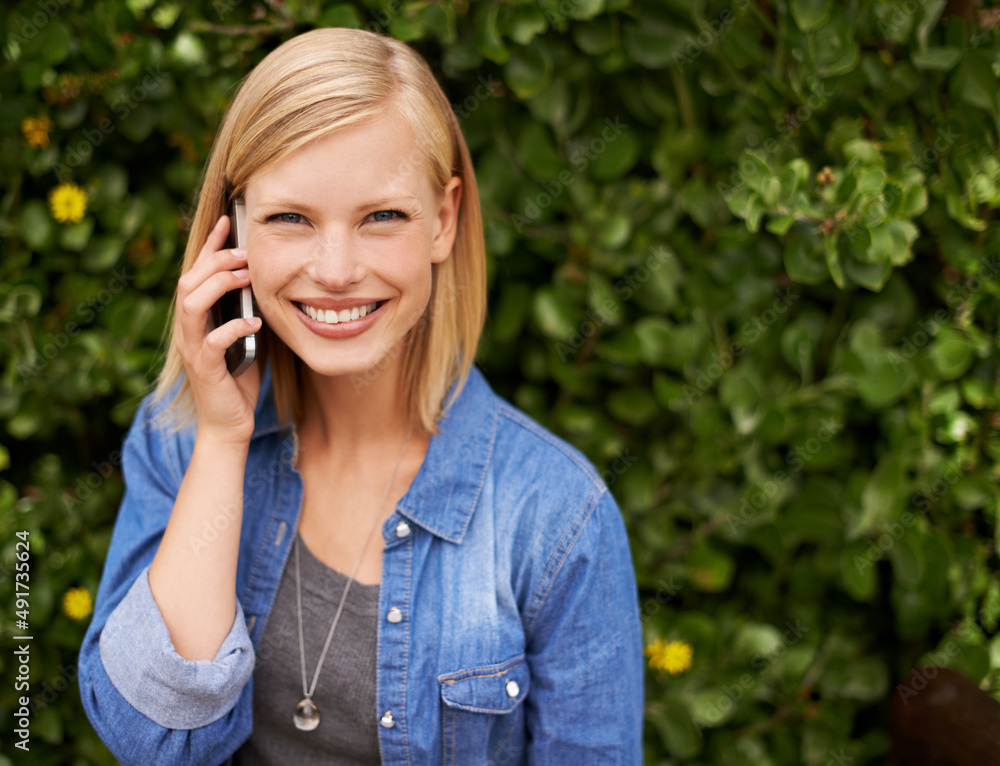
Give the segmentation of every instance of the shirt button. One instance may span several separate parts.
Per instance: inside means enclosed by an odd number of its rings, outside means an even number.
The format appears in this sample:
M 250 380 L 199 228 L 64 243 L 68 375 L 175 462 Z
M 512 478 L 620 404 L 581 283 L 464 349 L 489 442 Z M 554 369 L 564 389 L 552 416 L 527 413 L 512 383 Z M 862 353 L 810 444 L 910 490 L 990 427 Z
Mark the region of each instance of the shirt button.
M 387 620 L 391 623 L 399 623 L 402 619 L 402 612 L 396 607 L 391 607 L 387 614 Z
M 394 727 L 395 723 L 393 719 L 391 711 L 386 711 L 380 720 L 380 725 L 386 728 L 390 728 Z
M 397 538 L 402 538 L 408 536 L 410 533 L 411 529 L 405 520 L 401 520 L 397 525 L 395 531 Z
M 505 688 L 506 692 L 510 698 L 515 698 L 519 693 L 519 686 L 516 681 L 510 680 L 506 683 Z

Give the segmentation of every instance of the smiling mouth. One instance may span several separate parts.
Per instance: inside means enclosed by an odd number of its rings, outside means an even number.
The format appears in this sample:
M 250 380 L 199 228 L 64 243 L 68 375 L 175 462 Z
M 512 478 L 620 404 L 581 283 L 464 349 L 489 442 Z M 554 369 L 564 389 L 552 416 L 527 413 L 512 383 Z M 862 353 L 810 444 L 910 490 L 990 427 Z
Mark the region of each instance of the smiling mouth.
M 338 311 L 317 309 L 304 303 L 296 303 L 297 307 L 307 316 L 312 319 L 327 324 L 340 324 L 349 323 L 364 317 L 378 309 L 386 301 L 377 301 L 368 304 Z

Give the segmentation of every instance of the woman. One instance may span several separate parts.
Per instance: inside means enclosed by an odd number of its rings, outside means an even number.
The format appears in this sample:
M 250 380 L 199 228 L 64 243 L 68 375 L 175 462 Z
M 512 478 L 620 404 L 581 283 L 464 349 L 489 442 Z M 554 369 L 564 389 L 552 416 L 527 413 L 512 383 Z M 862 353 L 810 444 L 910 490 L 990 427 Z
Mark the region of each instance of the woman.
M 95 728 L 122 763 L 634 764 L 641 762 L 642 656 L 634 576 L 622 519 L 609 492 L 585 457 L 494 395 L 472 364 L 485 313 L 485 255 L 476 184 L 467 148 L 448 103 L 424 61 L 403 43 L 362 31 L 323 28 L 300 36 L 274 50 L 246 79 L 225 118 L 206 171 L 177 290 L 168 356 L 156 390 L 139 408 L 124 449 L 125 493 L 80 661 L 82 701 Z M 262 321 L 232 320 L 215 329 L 210 308 L 225 292 L 251 285 Z M 263 354 L 237 379 L 227 372 L 224 351 L 240 337 L 256 331 Z M 224 248 L 230 222 L 221 214 L 232 197 L 246 201 L 248 241 L 245 250 Z

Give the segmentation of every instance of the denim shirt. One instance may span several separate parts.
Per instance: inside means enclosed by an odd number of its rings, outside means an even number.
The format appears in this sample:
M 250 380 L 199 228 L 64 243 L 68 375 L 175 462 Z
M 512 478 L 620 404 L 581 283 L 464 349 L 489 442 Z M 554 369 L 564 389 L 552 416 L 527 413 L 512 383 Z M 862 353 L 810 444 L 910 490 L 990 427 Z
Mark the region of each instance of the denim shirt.
M 644 665 L 635 578 L 623 520 L 609 491 L 586 457 L 496 395 L 476 368 L 441 421 L 412 484 L 380 529 L 384 540 L 377 634 L 376 692 L 379 745 L 383 764 L 613 765 L 641 763 Z M 263 377 L 246 467 L 233 625 L 214 659 L 189 661 L 177 655 L 149 587 L 148 570 L 168 521 L 194 446 L 194 428 L 170 436 L 154 424 L 150 396 L 143 400 L 124 443 L 123 468 L 125 488 L 91 621 L 79 654 L 79 681 L 83 705 L 96 731 L 122 764 L 227 764 L 252 731 L 252 669 L 298 525 L 304 486 L 295 464 L 296 430 L 279 426 L 268 369 Z M 201 536 L 190 541 L 211 556 L 212 542 L 232 516 L 208 516 Z

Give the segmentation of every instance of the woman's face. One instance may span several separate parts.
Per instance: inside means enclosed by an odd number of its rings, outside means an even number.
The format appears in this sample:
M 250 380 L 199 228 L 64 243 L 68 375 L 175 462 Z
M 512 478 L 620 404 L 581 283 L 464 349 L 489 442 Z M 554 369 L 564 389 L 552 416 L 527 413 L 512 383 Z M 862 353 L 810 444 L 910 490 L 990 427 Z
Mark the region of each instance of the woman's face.
M 455 236 L 461 181 L 453 177 L 441 196 L 435 192 L 411 130 L 400 120 L 389 114 L 316 140 L 250 178 L 245 195 L 248 223 L 248 264 L 255 297 L 265 323 L 316 373 L 329 376 L 362 373 L 400 359 L 404 338 L 420 317 L 428 303 L 432 281 L 431 266 L 448 258 Z

